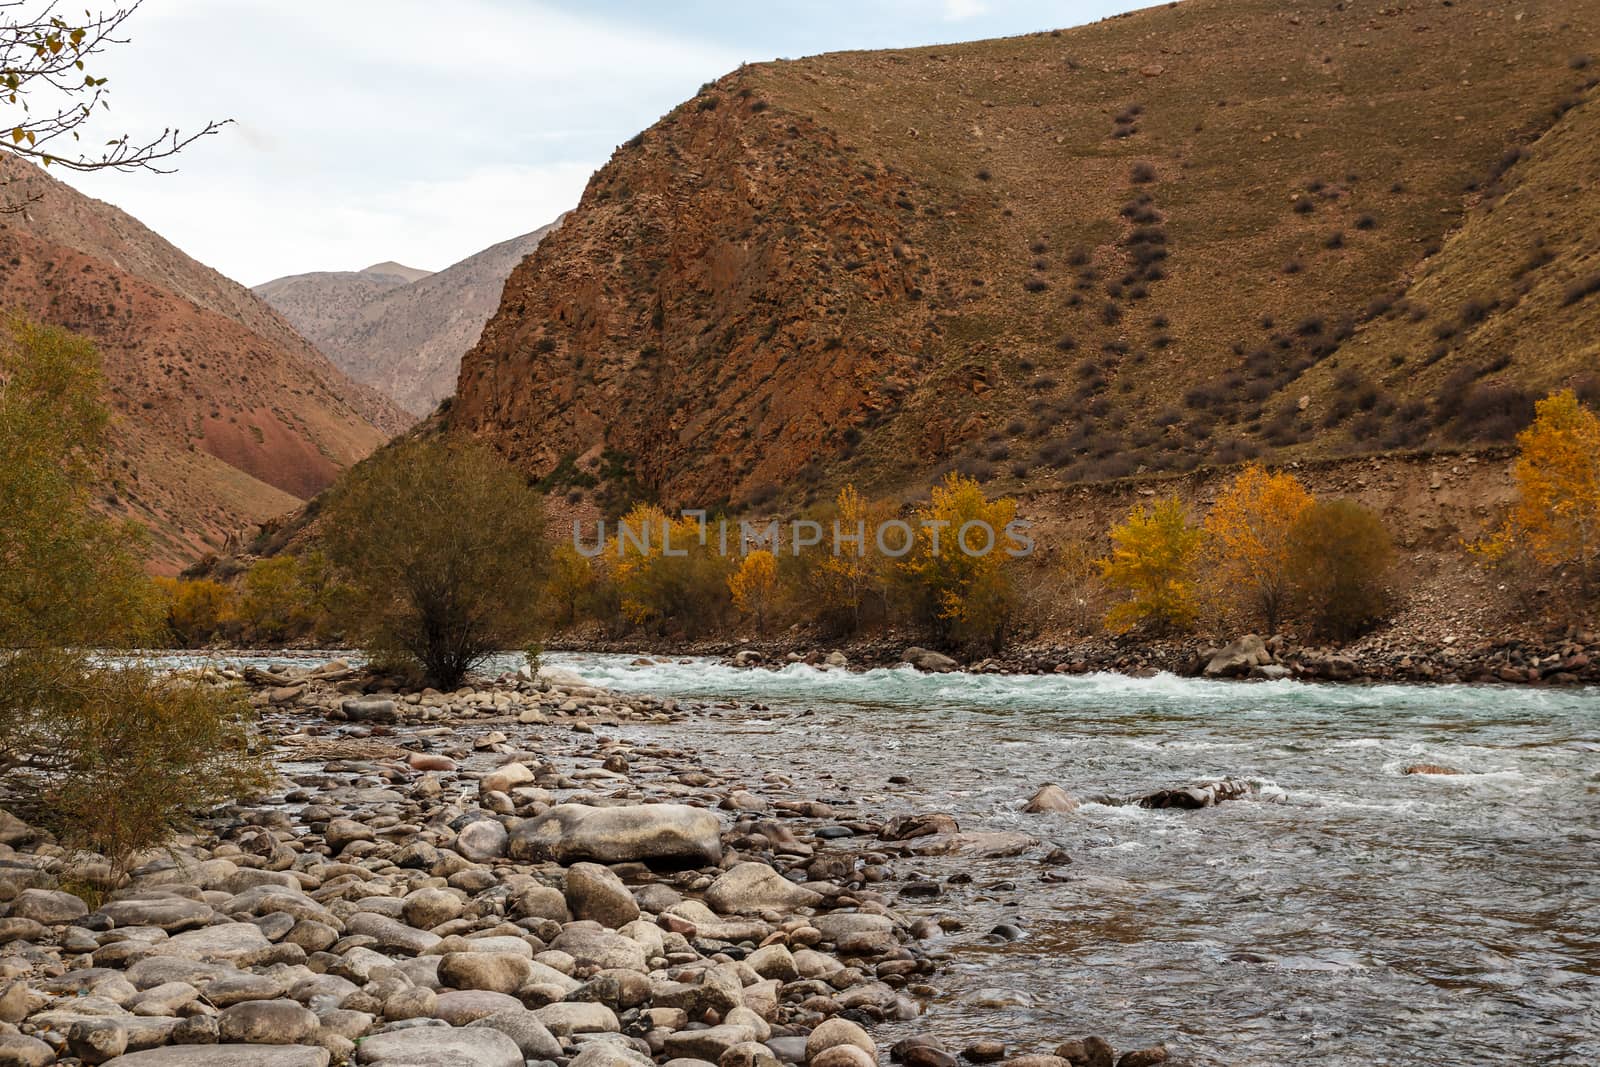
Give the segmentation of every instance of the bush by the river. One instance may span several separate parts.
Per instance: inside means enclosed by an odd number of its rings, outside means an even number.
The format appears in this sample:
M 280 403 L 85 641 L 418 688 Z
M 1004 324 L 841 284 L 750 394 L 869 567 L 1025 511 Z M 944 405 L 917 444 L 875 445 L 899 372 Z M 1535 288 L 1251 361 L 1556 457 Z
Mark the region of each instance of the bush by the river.
M 33 807 L 68 845 L 103 853 L 115 868 L 140 850 L 160 843 L 198 811 L 257 788 L 262 766 L 251 752 L 250 720 L 237 696 L 174 679 L 160 680 L 141 669 L 103 666 L 88 650 L 130 649 L 151 642 L 161 631 L 163 599 L 143 570 L 143 539 L 136 527 L 100 516 L 91 506 L 91 488 L 101 467 L 107 414 L 99 399 L 103 384 L 97 352 L 88 339 L 13 317 L 0 335 L 0 537 L 0 719 L 0 773 L 14 798 Z

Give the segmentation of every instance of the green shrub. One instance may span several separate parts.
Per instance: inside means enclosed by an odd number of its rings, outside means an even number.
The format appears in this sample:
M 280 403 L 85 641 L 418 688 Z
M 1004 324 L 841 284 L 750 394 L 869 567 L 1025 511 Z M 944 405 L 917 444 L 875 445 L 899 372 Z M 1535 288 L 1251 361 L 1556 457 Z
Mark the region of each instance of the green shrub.
M 525 647 L 540 631 L 543 572 L 547 553 L 541 495 L 514 469 L 482 445 L 432 438 L 406 440 L 383 450 L 352 470 L 331 500 L 324 536 L 326 553 L 349 589 L 345 612 L 350 632 L 377 661 L 415 663 L 434 686 L 455 688 L 467 672 L 495 652 Z
M 1318 634 L 1341 640 L 1356 636 L 1383 618 L 1389 607 L 1388 575 L 1394 556 L 1391 541 L 1378 516 L 1350 500 L 1317 501 L 1303 511 L 1290 531 L 1289 568 L 1299 615 L 1307 620 Z

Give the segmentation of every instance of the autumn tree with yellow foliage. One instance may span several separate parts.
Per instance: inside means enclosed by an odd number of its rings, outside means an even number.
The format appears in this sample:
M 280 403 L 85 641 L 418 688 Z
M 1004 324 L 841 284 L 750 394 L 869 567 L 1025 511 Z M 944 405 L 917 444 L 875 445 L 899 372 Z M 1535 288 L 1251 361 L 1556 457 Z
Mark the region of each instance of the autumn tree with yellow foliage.
M 1012 545 L 1006 531 L 1016 516 L 1016 501 L 1010 498 L 988 499 L 975 479 L 951 472 L 942 485 L 933 487 L 929 502 L 915 511 L 915 546 L 899 568 L 900 583 L 914 622 L 930 628 L 937 643 L 994 649 L 1002 643 L 1015 603 L 1008 550 Z
M 1129 598 L 1113 607 L 1106 617 L 1107 628 L 1123 634 L 1141 625 L 1159 632 L 1188 629 L 1197 615 L 1195 570 L 1201 554 L 1205 532 L 1191 525 L 1181 500 L 1174 494 L 1149 507 L 1136 505 L 1125 522 L 1111 529 L 1112 554 L 1100 562 L 1101 575 L 1110 588 L 1124 592 Z
M 607 566 L 618 595 L 620 611 L 627 621 L 665 634 L 669 630 L 691 637 L 721 622 L 731 599 L 726 583 L 732 564 L 710 541 L 700 521 L 691 515 L 670 519 L 661 508 L 643 503 L 635 505 L 618 523 L 616 538 L 608 545 Z
M 1257 464 L 1248 465 L 1219 497 L 1205 520 L 1208 579 L 1217 600 L 1245 619 L 1259 619 L 1267 633 L 1276 632 L 1287 614 L 1294 588 L 1294 529 L 1315 500 L 1297 478 L 1287 473 L 1272 473 Z
M 738 568 L 727 580 L 735 608 L 755 622 L 758 633 L 764 633 L 770 612 L 778 596 L 779 586 L 776 560 L 772 552 L 759 548 L 746 555 Z
M 1552 393 L 1537 404 L 1535 421 L 1518 438 L 1520 453 L 1516 464 L 1517 502 L 1499 531 L 1476 549 L 1490 560 L 1499 560 L 1514 552 L 1524 553 L 1546 567 L 1569 567 L 1576 573 L 1585 595 L 1593 592 L 1600 575 L 1600 416 L 1580 403 L 1571 389 Z
M 808 512 L 803 520 L 815 523 L 820 536 L 816 544 L 790 549 L 780 561 L 780 584 L 785 586 L 798 612 L 817 622 L 826 632 L 840 634 L 856 633 L 873 618 L 884 614 L 891 564 L 878 549 L 877 532 L 882 523 L 895 517 L 894 509 L 888 503 L 868 501 L 850 484 L 843 486 L 832 501 Z

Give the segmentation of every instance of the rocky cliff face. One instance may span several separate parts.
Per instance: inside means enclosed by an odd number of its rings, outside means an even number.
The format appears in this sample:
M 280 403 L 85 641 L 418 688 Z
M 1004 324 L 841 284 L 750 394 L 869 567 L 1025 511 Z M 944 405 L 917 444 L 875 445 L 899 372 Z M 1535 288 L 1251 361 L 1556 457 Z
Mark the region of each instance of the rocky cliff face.
M 416 416 L 425 415 L 454 390 L 461 356 L 476 342 L 483 326 L 498 305 L 507 275 L 559 222 L 500 243 L 434 274 L 386 262 L 358 272 L 321 272 L 278 279 L 256 287 L 256 293 L 275 307 L 348 374 L 385 395 Z
M 673 504 L 744 503 L 780 494 L 798 502 L 845 478 L 880 492 L 911 491 L 950 466 L 1023 490 L 1268 455 L 1285 459 L 1476 441 L 1484 409 L 1509 409 L 1490 437 L 1505 438 L 1533 393 L 1578 379 L 1577 360 L 1540 349 L 1538 337 L 1593 338 L 1600 298 L 1565 299 L 1597 266 L 1586 227 L 1596 192 L 1582 133 L 1593 123 L 1600 0 L 1515 10 L 1491 1 L 1288 9 L 1273 0 L 1190 0 L 1069 31 L 996 41 L 752 65 L 717 81 L 616 152 L 565 224 L 511 274 L 499 309 L 462 365 L 451 424 L 492 441 L 533 473 L 579 490 L 592 478 L 628 480 Z M 1465 279 L 1489 220 L 1513 209 L 1539 232 L 1521 237 L 1497 221 L 1496 242 L 1528 243 L 1521 276 Z M 1408 290 L 1431 277 L 1426 301 Z
M 343 376 L 248 290 L 197 263 L 116 208 L 81 195 L 29 165 L 5 156 L 0 165 L 7 183 L 0 192 L 21 209 L 0 216 L 0 306 L 91 336 L 102 350 L 112 416 L 113 462 L 100 500 L 105 510 L 133 518 L 150 528 L 156 568 L 171 571 L 216 548 L 241 527 L 281 514 L 329 485 L 343 468 L 368 454 L 406 421 L 393 406 Z

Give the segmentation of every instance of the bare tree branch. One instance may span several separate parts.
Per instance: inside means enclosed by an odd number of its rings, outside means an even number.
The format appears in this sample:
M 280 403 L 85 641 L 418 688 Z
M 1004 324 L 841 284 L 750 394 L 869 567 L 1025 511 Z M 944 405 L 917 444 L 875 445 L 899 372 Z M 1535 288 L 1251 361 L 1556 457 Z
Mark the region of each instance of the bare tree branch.
M 33 0 L 0 0 L 0 108 L 9 108 L 0 121 L 0 148 L 14 155 L 75 171 L 112 170 L 170 172 L 159 165 L 201 138 L 215 133 L 231 120 L 207 122 L 203 128 L 187 134 L 176 128 L 164 128 L 159 135 L 140 139 L 127 134 L 107 141 L 98 154 L 79 148 L 85 127 L 97 111 L 109 110 L 107 79 L 89 71 L 90 60 L 127 40 L 118 33 L 143 0 L 105 11 L 84 13 L 80 18 L 62 18 L 53 0 L 40 6 Z

